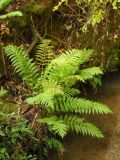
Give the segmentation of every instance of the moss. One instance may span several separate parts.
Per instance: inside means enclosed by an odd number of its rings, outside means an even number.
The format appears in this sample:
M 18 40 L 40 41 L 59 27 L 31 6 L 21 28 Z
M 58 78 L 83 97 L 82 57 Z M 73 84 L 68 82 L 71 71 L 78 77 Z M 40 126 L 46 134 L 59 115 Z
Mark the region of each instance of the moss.
M 48 7 L 48 4 L 44 3 L 46 2 L 41 2 L 33 0 L 31 0 L 28 5 L 28 11 L 35 14 L 42 14 L 44 10 Z
M 42 14 L 45 9 L 43 6 L 40 6 L 36 4 L 35 3 L 34 7 L 30 7 L 30 12 L 36 14 Z
M 4 101 L 2 101 L 2 103 L 0 105 L 0 111 L 4 112 L 5 113 L 16 112 L 18 110 L 19 106 L 17 104 Z M 0 101 L 1 101 L 1 100 L 0 99 Z
M 28 25 L 30 21 L 30 15 L 26 13 L 23 13 L 25 14 L 21 17 L 17 17 L 14 19 L 12 21 L 13 26 L 11 27 L 16 28 L 23 28 L 27 26 L 28 26 Z

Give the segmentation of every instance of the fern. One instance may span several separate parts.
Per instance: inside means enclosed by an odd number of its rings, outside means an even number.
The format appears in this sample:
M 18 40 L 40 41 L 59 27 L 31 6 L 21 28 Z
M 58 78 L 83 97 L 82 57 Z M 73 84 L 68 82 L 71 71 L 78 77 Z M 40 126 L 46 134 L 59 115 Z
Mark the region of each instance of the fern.
M 80 94 L 80 90 L 75 88 L 70 88 L 66 87 L 64 90 L 64 94 L 67 96 L 75 96 L 79 94 Z
M 68 96 L 67 97 L 63 96 L 64 97 L 58 97 L 55 104 L 55 111 L 62 112 L 68 112 L 77 113 L 84 114 L 82 113 L 89 114 L 93 113 L 101 114 L 105 114 L 112 113 L 110 109 L 105 105 L 97 102 L 95 102 L 81 98 L 76 98 Z
M 15 12 L 11 12 L 4 15 L 0 15 L 0 20 L 2 20 L 13 17 L 20 17 L 24 15 L 19 11 L 13 11 Z M 4 10 L 12 1 L 13 3 L 13 0 L 0 0 L 0 11 Z
M 49 125 L 49 130 L 53 131 L 62 137 L 62 138 L 66 135 L 67 131 L 67 126 L 64 122 L 64 121 L 59 119 L 56 117 L 49 117 L 51 118 L 48 117 L 46 118 L 36 120 L 39 122 L 46 123 L 47 123 L 48 127 Z
M 42 40 L 42 41 L 36 48 L 35 57 L 36 55 L 36 61 L 39 66 L 40 66 L 41 70 L 43 70 L 51 61 L 55 56 L 53 50 L 53 48 L 52 41 L 48 39 L 44 39 L 46 40 Z
M 58 140 L 54 138 L 43 138 L 43 140 L 47 147 L 51 149 L 58 149 L 63 148 L 63 147 L 62 143 Z
M 44 111 L 44 116 L 37 120 L 41 123 L 46 123 L 50 132 L 54 134 L 57 134 L 63 138 L 67 134 L 68 130 L 76 131 L 77 133 L 81 133 L 84 135 L 88 135 L 99 138 L 103 137 L 102 133 L 97 127 L 92 124 L 85 121 L 81 116 L 83 114 L 95 114 L 93 113 L 102 114 L 107 114 L 112 112 L 106 105 L 81 98 L 78 98 L 75 96 L 81 92 L 73 87 L 73 86 L 78 80 L 84 82 L 87 80 L 93 80 L 99 75 L 103 73 L 99 67 L 96 67 L 84 69 L 80 69 L 82 64 L 88 61 L 91 56 L 93 55 L 94 51 L 92 50 L 84 50 L 72 49 L 62 54 L 51 61 L 42 72 L 41 74 L 38 73 L 38 69 L 29 57 L 26 51 L 18 47 L 10 45 L 6 47 L 5 46 L 4 50 L 6 54 L 10 59 L 14 68 L 15 68 L 17 73 L 22 77 L 25 82 L 33 88 L 33 97 L 27 98 L 26 102 L 31 105 L 38 104 Z M 43 53 L 44 49 L 44 45 L 41 44 L 39 47 L 38 54 L 40 55 L 39 58 L 40 59 Z M 76 115 L 68 115 L 71 113 Z M 61 116 L 61 114 L 65 114 L 65 116 Z
M 91 68 L 83 69 L 78 73 L 74 75 L 71 75 L 62 79 L 63 83 L 67 86 L 71 86 L 75 84 L 77 81 L 86 82 L 86 80 L 91 80 L 95 82 L 97 82 L 95 80 L 95 76 L 97 76 L 103 74 L 102 70 L 98 67 L 93 67 Z
M 2 10 L 14 0 L 1 0 L 0 3 L 0 12 Z
M 63 90 L 62 86 L 57 83 L 57 81 L 52 81 L 54 80 L 50 81 L 52 80 L 46 80 L 42 82 L 43 90 L 45 93 L 46 91 L 52 93 L 50 94 L 57 95 L 64 94 L 63 91 Z
M 6 55 L 9 56 L 13 66 L 18 74 L 19 74 L 28 85 L 33 86 L 35 85 L 36 81 L 39 76 L 37 67 L 35 65 L 32 61 L 32 59 L 29 59 L 28 53 L 22 49 L 22 48 L 10 45 L 8 45 L 8 46 L 4 48 Z
M 84 119 L 77 116 L 70 116 L 66 115 L 64 116 L 60 116 L 60 119 L 64 121 L 67 126 L 70 130 L 75 131 L 78 133 L 82 133 L 84 135 L 89 135 L 93 137 L 102 138 L 103 138 L 103 135 L 101 131 L 94 125 L 90 123 L 85 122 Z
M 82 69 L 79 74 L 82 79 L 84 79 L 84 81 L 87 80 L 95 78 L 93 77 L 97 75 L 103 74 L 102 70 L 98 67 L 91 67 L 93 68 Z
M 52 94 L 45 92 L 46 93 L 41 93 L 33 97 L 27 98 L 26 102 L 30 105 L 35 105 L 40 104 L 44 106 L 44 107 L 49 109 L 50 108 L 54 109 L 52 108 L 54 108 L 54 104 L 53 100 L 54 98 L 53 94 Z
M 11 12 L 7 14 L 3 15 L 0 15 L 0 20 L 3 20 L 9 18 L 16 17 L 20 17 L 24 15 L 19 11 L 14 11 L 16 12 Z
M 91 81 L 92 85 L 96 88 L 98 86 L 102 86 L 102 81 L 100 76 L 96 76 L 98 77 L 94 77 Z
M 48 66 L 45 71 L 44 74 L 44 78 L 47 78 L 55 80 L 59 80 L 59 81 L 68 76 L 73 75 L 79 70 L 79 66 L 88 60 L 94 52 L 92 51 L 94 50 L 86 50 L 88 51 L 84 50 L 72 49 L 71 50 L 64 52 L 66 53 L 61 53 L 61 55 L 53 60 L 52 61 Z
M 42 89 L 43 92 L 38 94 L 38 95 L 35 96 L 27 99 L 26 101 L 30 104 L 32 105 L 36 104 L 40 104 L 40 103 L 47 107 L 47 108 L 49 107 L 54 108 L 53 99 L 54 101 L 54 96 L 57 95 L 63 95 L 64 93 L 62 88 L 59 84 L 58 85 L 56 81 L 45 81 L 47 80 L 44 81 L 41 83 Z

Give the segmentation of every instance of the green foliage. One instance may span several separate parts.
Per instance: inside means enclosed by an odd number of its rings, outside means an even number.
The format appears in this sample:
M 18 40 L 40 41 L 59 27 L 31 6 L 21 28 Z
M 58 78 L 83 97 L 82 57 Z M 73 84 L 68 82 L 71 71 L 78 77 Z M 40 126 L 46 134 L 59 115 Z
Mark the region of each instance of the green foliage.
M 51 61 L 55 56 L 53 50 L 53 48 L 52 41 L 48 39 L 43 40 L 41 43 L 40 43 L 37 45 L 35 54 L 36 58 L 36 61 L 38 65 L 39 65 L 41 70 L 43 70 Z
M 0 20 L 2 20 L 14 17 L 20 17 L 24 15 L 19 11 L 14 11 L 16 12 L 12 12 L 4 15 L 0 15 Z
M 49 3 L 50 1 L 45 1 L 33 0 L 29 0 L 29 3 L 27 5 L 27 10 L 31 12 L 31 13 L 38 14 L 42 14 L 44 11 L 48 6 L 46 3 L 47 2 Z
M 0 11 L 4 9 L 6 9 L 4 8 L 12 2 L 14 1 L 12 0 L 1 0 L 0 3 Z
M 0 98 L 4 96 L 7 92 L 6 90 L 2 89 L 0 91 Z
M 32 63 L 32 59 L 29 59 L 28 53 L 21 48 L 20 47 L 16 47 L 11 45 L 7 45 L 9 46 L 5 47 L 5 53 L 10 57 L 13 67 L 15 67 L 17 73 L 22 77 L 23 77 L 23 79 L 28 85 L 33 86 L 34 86 L 35 83 L 37 78 L 38 78 L 39 74 L 38 75 L 38 70 L 34 63 Z
M 34 152 L 34 151 L 30 150 L 32 151 L 30 154 L 29 149 L 30 145 L 27 149 L 27 145 L 28 145 L 30 140 L 37 145 L 40 140 L 39 139 L 37 140 L 33 132 L 32 128 L 28 125 L 28 121 L 22 117 L 21 117 L 14 113 L 3 113 L 1 110 L 0 115 L 0 159 L 3 160 L 11 160 L 9 159 L 15 160 L 19 160 L 17 159 L 24 160 L 28 160 L 29 158 L 32 160 L 36 160 L 37 158 L 37 157 Z
M 1 98 L 5 95 L 6 95 L 7 91 L 3 89 L 1 89 L 0 92 L 0 99 L 1 100 Z M 0 105 L 1 103 L 2 105 L 2 101 L 1 101 L 0 101 Z
M 62 142 L 61 144 L 60 141 L 54 138 L 43 138 L 43 141 L 49 149 L 58 149 L 63 148 Z
M 77 98 L 76 95 L 79 94 L 79 90 L 74 88 L 74 85 L 77 81 L 84 82 L 87 80 L 90 80 L 103 73 L 99 67 L 88 68 L 86 69 L 80 69 L 84 63 L 88 61 L 90 57 L 94 54 L 93 50 L 84 50 L 72 49 L 63 53 L 54 59 L 48 64 L 43 72 L 39 75 L 35 66 L 29 58 L 27 53 L 24 50 L 14 46 L 8 45 L 10 46 L 5 47 L 4 50 L 6 54 L 11 60 L 12 64 L 15 68 L 17 72 L 24 79 L 28 85 L 30 84 L 26 75 L 31 81 L 35 82 L 33 90 L 34 95 L 26 100 L 28 104 L 33 105 L 40 105 L 42 110 L 43 114 L 42 118 L 38 119 L 39 123 L 43 123 L 47 124 L 49 132 L 60 135 L 63 138 L 69 130 L 75 131 L 84 135 L 88 135 L 99 138 L 103 138 L 103 135 L 99 129 L 91 123 L 85 122 L 85 119 L 81 118 L 83 113 L 89 114 L 93 113 L 102 114 L 107 114 L 112 112 L 106 105 L 81 98 Z M 73 115 L 73 113 L 76 114 L 78 115 Z
M 66 116 L 60 116 L 60 119 L 63 120 L 70 130 L 75 131 L 78 133 L 82 133 L 84 135 L 89 135 L 93 137 L 95 137 L 102 138 L 103 136 L 102 132 L 94 125 L 90 123 L 85 122 L 83 118 L 76 116 L 71 115 L 73 116 L 64 115 Z
M 68 0 L 60 0 L 56 6 L 55 7 L 54 5 L 53 12 L 59 9 L 59 8 L 63 3 L 67 4 L 68 2 Z
M 88 28 L 89 25 L 95 26 L 96 25 L 102 21 L 106 18 L 106 14 L 108 9 L 108 7 L 114 9 L 114 10 L 119 9 L 120 5 L 119 1 L 117 0 L 97 0 L 99 1 L 95 0 L 75 0 L 76 6 L 78 6 L 82 14 L 82 16 L 78 14 L 79 20 L 77 21 L 81 22 L 85 22 L 83 23 L 81 28 L 83 32 L 86 32 Z M 66 4 L 65 5 L 70 7 L 71 8 L 73 7 L 71 6 L 70 5 L 71 2 L 68 0 L 59 0 L 58 4 L 53 8 L 53 12 L 54 11 L 58 10 L 61 5 L 62 7 L 62 4 Z M 87 18 L 87 22 L 86 20 Z
M 47 149 L 48 150 L 53 149 L 57 149 L 62 147 L 62 144 L 58 141 L 55 139 L 49 139 L 46 134 L 42 140 L 41 136 L 39 134 L 39 129 L 35 128 L 37 127 L 32 127 L 30 122 L 23 116 L 17 114 L 17 112 L 18 106 L 15 110 L 15 105 L 14 107 L 13 103 L 11 107 L 9 103 L 9 106 L 5 105 L 5 103 L 2 103 L 0 106 L 0 159 L 3 160 L 19 160 L 17 159 L 24 160 L 28 160 L 28 159 L 32 160 L 36 160 L 38 159 L 43 160 L 45 157 L 45 160 L 48 153 Z M 0 97 L 2 97 L 8 92 L 5 90 L 1 89 L 0 93 Z M 12 107 L 12 110 L 9 109 Z M 8 110 L 7 108 L 8 106 Z M 46 149 L 46 153 L 45 151 Z
M 48 117 L 43 119 L 39 119 L 36 121 L 43 123 L 47 123 L 48 127 L 49 125 L 49 129 L 51 132 L 55 132 L 56 133 L 63 138 L 66 134 L 67 132 L 67 125 L 65 125 L 64 121 L 59 119 L 57 118 L 59 117 L 52 117 L 54 116 L 50 117 L 51 118 Z
M 11 12 L 4 15 L 0 15 L 0 20 L 2 20 L 14 17 L 20 17 L 24 15 L 19 11 L 14 11 L 16 12 Z M 0 3 L 0 11 L 5 9 L 12 1 L 13 3 L 13 0 L 1 0 Z
M 62 97 L 58 97 L 55 104 L 55 111 L 62 112 L 70 112 L 74 113 L 87 114 L 96 114 L 94 113 L 101 114 L 106 114 L 110 112 L 109 108 L 105 105 L 97 102 L 97 103 L 92 101 L 81 98 L 79 98 L 68 96 L 64 97 L 66 96 L 60 96 Z
M 66 80 L 68 80 L 73 77 L 74 80 L 76 77 L 76 73 L 79 72 L 79 67 L 81 65 L 88 60 L 93 53 L 93 50 L 86 50 L 88 51 L 84 50 L 72 49 L 71 50 L 64 52 L 66 53 L 61 53 L 61 55 L 53 60 L 48 66 L 45 71 L 44 74 L 44 78 L 46 79 L 48 78 L 52 80 L 59 81 L 64 81 L 61 83 L 65 83 Z M 77 74 L 79 77 L 79 73 Z

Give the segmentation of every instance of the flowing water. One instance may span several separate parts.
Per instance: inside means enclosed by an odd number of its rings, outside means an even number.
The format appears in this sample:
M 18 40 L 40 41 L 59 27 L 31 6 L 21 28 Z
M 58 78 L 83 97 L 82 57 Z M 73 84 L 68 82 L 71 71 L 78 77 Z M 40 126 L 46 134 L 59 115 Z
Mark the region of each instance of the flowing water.
M 109 105 L 113 112 L 113 114 L 104 116 L 94 116 L 89 120 L 95 123 L 103 132 L 105 137 L 102 139 L 95 139 L 90 137 L 78 135 L 73 133 L 74 134 L 69 134 L 65 139 L 64 143 L 65 147 L 65 153 L 63 159 L 64 160 L 120 160 L 120 73 L 115 73 L 110 76 L 107 76 L 103 81 L 103 85 L 96 94 L 93 94 L 93 90 L 92 92 L 91 90 L 90 99 L 104 103 L 108 105 Z M 58 160 L 57 156 L 53 158 L 51 155 L 51 160 Z M 62 158 L 59 159 L 62 160 Z

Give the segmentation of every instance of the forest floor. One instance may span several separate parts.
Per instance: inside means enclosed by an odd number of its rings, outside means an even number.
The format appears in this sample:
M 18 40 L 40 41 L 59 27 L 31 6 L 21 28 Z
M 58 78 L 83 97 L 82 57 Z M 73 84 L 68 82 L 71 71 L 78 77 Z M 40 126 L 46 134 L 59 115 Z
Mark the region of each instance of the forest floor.
M 103 131 L 105 137 L 102 139 L 95 139 L 90 137 L 73 134 L 71 134 L 66 137 L 64 142 L 65 146 L 65 154 L 63 159 L 66 160 L 120 160 L 120 73 L 119 73 L 108 76 L 103 80 L 103 87 L 98 90 L 97 94 L 91 94 L 89 98 L 106 104 L 109 105 L 113 112 L 114 113 L 110 115 L 100 116 L 95 116 L 90 119 L 93 122 Z M 51 156 L 52 160 L 58 160 L 58 158 L 54 157 Z

